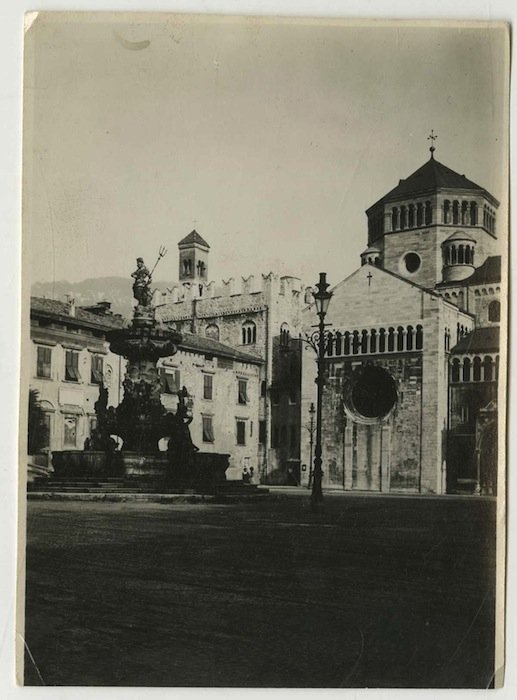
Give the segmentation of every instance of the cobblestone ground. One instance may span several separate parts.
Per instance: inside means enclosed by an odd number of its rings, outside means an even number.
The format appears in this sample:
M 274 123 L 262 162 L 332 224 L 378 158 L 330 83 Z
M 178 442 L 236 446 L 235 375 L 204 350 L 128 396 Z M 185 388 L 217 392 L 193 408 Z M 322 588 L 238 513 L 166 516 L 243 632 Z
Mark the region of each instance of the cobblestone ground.
M 201 686 L 487 687 L 491 683 L 494 627 L 495 502 L 479 499 L 422 499 L 331 496 L 327 498 L 323 515 L 312 515 L 307 499 L 288 495 L 283 499 L 231 505 L 188 505 L 28 502 L 26 641 L 33 659 L 26 655 L 26 683 L 30 685 Z

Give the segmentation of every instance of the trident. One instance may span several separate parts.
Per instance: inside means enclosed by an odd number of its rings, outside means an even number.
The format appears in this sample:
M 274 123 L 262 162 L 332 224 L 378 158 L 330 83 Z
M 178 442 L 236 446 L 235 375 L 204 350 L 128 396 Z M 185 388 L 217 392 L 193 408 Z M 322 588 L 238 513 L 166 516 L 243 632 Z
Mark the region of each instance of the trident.
M 166 255 L 167 251 L 167 250 L 164 246 L 160 246 L 157 260 L 156 261 L 154 266 L 151 271 L 149 275 L 149 280 L 151 280 L 152 276 L 153 273 L 156 268 L 157 265 L 162 258 Z

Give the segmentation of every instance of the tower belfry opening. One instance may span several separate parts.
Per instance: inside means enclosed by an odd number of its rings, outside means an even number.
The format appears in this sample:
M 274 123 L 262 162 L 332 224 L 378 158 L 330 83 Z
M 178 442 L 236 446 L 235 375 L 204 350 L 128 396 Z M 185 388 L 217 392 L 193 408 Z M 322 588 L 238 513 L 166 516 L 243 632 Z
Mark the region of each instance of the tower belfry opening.
M 179 266 L 178 277 L 181 282 L 188 282 L 201 284 L 206 283 L 208 276 L 208 254 L 210 246 L 196 230 L 193 230 L 178 243 L 179 253 Z

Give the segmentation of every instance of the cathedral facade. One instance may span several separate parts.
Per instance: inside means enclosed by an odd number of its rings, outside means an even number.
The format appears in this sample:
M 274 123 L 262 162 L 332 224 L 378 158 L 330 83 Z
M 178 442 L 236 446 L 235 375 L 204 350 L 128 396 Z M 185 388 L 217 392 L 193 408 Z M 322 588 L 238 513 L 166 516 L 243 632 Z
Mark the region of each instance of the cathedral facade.
M 326 321 L 330 324 L 326 341 L 323 405 L 323 486 L 348 490 L 442 494 L 448 492 L 495 493 L 497 465 L 497 405 L 499 362 L 499 325 L 501 317 L 501 244 L 498 238 L 497 217 L 498 201 L 485 189 L 437 161 L 432 147 L 430 160 L 367 209 L 368 246 L 361 256 L 361 267 L 335 286 Z M 311 347 L 305 347 L 302 354 L 301 454 L 303 483 L 309 481 L 313 449 L 313 434 L 308 424 L 310 405 L 314 402 L 316 365 Z M 311 305 L 303 311 L 303 326 L 308 329 L 314 324 L 315 311 Z

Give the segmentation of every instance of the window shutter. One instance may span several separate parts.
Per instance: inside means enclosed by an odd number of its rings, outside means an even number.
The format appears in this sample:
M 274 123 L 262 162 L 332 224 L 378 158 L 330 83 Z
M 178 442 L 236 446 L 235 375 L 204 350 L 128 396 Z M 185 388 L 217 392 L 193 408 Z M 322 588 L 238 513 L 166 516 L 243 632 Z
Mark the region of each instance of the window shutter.
M 237 444 L 240 445 L 245 445 L 245 422 L 243 421 L 237 421 Z
M 238 387 L 238 400 L 239 404 L 245 404 L 248 402 L 247 389 L 247 384 L 246 380 L 239 380 Z
M 212 375 L 204 374 L 204 391 L 203 395 L 205 399 L 211 400 L 213 397 L 213 379 Z
M 51 366 L 51 349 L 44 347 L 37 347 L 37 376 L 40 377 L 50 378 L 51 374 L 50 372 Z
M 92 364 L 91 371 L 91 379 L 92 383 L 102 384 L 103 380 L 103 359 L 101 356 L 93 355 L 91 359 Z
M 213 429 L 212 416 L 203 416 L 202 420 L 203 434 L 203 441 L 206 442 L 212 443 L 215 441 Z
M 78 360 L 79 358 L 78 353 L 71 351 L 67 351 L 65 357 L 65 367 L 66 371 L 65 374 L 67 380 L 75 381 L 79 381 L 80 377 L 78 367 Z

